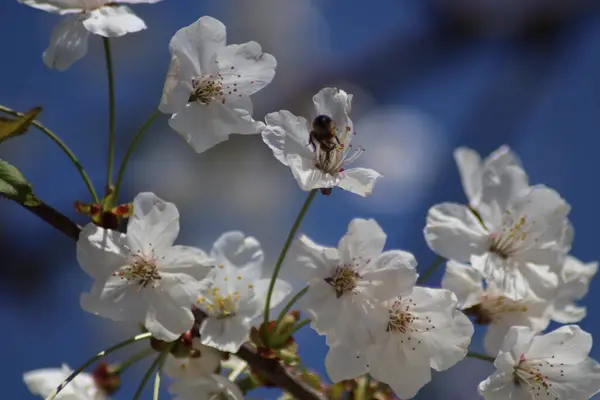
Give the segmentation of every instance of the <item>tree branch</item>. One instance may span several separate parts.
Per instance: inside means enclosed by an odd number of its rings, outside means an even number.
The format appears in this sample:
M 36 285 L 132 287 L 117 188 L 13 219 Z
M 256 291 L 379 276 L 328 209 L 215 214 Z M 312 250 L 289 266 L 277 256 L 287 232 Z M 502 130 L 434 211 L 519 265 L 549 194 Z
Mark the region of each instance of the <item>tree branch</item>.
M 264 358 L 257 354 L 255 350 L 247 344 L 242 346 L 236 355 L 248 363 L 251 368 L 276 385 L 300 400 L 324 400 L 325 396 L 319 393 L 311 387 L 294 376 L 277 360 Z M 70 238 L 77 240 L 82 228 L 66 216 L 50 206 L 40 201 L 40 205 L 34 206 L 27 206 L 19 202 L 19 204 Z

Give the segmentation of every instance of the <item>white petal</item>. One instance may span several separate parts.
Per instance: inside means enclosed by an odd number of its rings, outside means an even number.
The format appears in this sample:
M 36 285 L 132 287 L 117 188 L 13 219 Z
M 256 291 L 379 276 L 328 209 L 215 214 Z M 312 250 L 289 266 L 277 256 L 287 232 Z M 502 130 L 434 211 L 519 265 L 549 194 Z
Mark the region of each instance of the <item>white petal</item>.
M 407 252 L 396 250 L 384 252 L 377 257 L 364 269 L 360 272 L 362 278 L 370 284 L 363 290 L 373 298 L 381 300 L 387 300 L 393 297 L 407 295 L 413 288 L 418 276 L 416 270 L 417 262 L 413 255 Z
M 137 292 L 137 284 L 128 282 L 118 277 L 110 275 L 106 280 L 99 280 L 94 283 L 89 293 L 82 293 L 80 300 L 80 304 L 85 311 L 107 318 L 117 321 L 130 320 L 140 322 L 144 319 L 147 306 L 147 299 L 145 293 L 141 293 Z
M 55 368 L 41 369 L 27 372 L 23 374 L 23 380 L 32 394 L 45 398 L 53 391 L 73 372 L 67 365 L 63 364 L 62 368 Z M 62 400 L 86 400 L 90 399 L 97 400 L 103 400 L 107 397 L 97 388 L 91 375 L 87 373 L 83 372 L 75 377 L 59 394 L 56 398 Z
M 340 259 L 345 264 L 352 264 L 358 261 L 370 262 L 382 253 L 386 240 L 386 235 L 374 219 L 364 220 L 366 219 L 355 218 L 349 224 L 347 232 L 340 240 L 339 245 Z
M 144 255 L 149 256 L 152 252 L 161 253 L 167 249 L 173 244 L 179 233 L 179 213 L 175 205 L 159 198 L 154 193 L 144 192 L 137 195 L 134 200 L 133 208 L 133 215 L 129 218 L 127 232 L 127 237 L 133 251 L 140 250 Z
M 484 171 L 482 177 L 481 203 L 480 207 L 484 207 L 484 205 L 496 202 L 502 211 L 508 209 L 512 200 L 517 197 L 529 188 L 529 182 L 528 177 L 524 170 L 517 166 L 508 166 L 500 171 L 489 169 Z
M 262 127 L 261 132 L 263 140 L 271 149 L 276 159 L 287 166 L 286 158 L 288 154 L 297 154 L 305 158 L 311 159 L 313 154 L 309 147 L 309 133 L 308 124 L 305 118 L 296 116 L 286 110 L 282 110 L 278 112 L 271 113 L 265 116 L 266 125 Z
M 481 254 L 486 251 L 489 245 L 489 241 L 487 233 L 480 223 L 470 210 L 466 207 L 458 204 L 448 203 L 443 203 L 430 208 L 427 218 L 427 223 L 424 232 L 426 241 L 431 249 L 443 257 L 461 262 L 466 262 L 470 261 L 471 256 Z
M 446 265 L 446 270 L 441 283 L 441 287 L 454 292 L 457 297 L 459 304 L 459 308 L 463 309 L 471 307 L 479 303 L 483 292 L 483 282 L 481 273 L 467 264 L 463 264 L 453 261 L 448 261 Z
M 19 0 L 19 2 L 34 8 L 42 10 L 48 12 L 52 12 L 60 14 L 65 14 L 78 12 L 82 12 L 82 5 L 80 0 Z
M 187 400 L 210 399 L 215 398 L 229 400 L 244 400 L 244 396 L 238 386 L 233 382 L 229 381 L 226 377 L 214 374 L 208 376 L 187 380 L 178 380 L 172 383 L 169 388 L 169 392 L 174 395 L 176 400 Z
M 241 305 L 244 307 L 239 310 L 254 319 L 261 317 L 264 310 L 268 288 L 270 284 L 270 278 L 262 279 L 253 282 L 255 295 L 248 303 Z M 293 288 L 287 281 L 280 279 L 276 279 L 270 302 L 271 310 L 275 308 L 279 304 L 292 292 Z
M 368 372 L 366 356 L 357 351 L 353 348 L 342 345 L 338 345 L 330 347 L 325 359 L 325 367 L 328 375 L 332 382 L 336 383 L 344 380 L 353 379 Z
M 349 115 L 351 108 L 352 95 L 347 94 L 345 91 L 335 88 L 330 87 L 322 89 L 312 98 L 316 108 L 316 114 L 330 116 L 333 120 L 338 132 L 338 137 L 344 145 L 349 145 L 351 139 L 354 133 L 352 121 L 350 120 Z
M 235 275 L 242 273 L 245 278 L 253 281 L 261 277 L 264 259 L 264 254 L 261 246 L 257 239 L 250 236 L 245 236 L 241 231 L 231 231 L 223 234 L 214 242 L 210 257 L 221 263 L 225 263 L 224 268 L 234 268 L 231 274 Z
M 103 279 L 109 276 L 127 263 L 128 254 L 124 247 L 125 241 L 125 235 L 118 232 L 101 228 L 92 223 L 84 227 L 79 236 L 77 243 L 77 259 L 81 267 L 87 274 L 96 279 Z
M 307 191 L 323 188 L 331 188 L 335 186 L 339 183 L 340 177 L 327 174 L 315 167 L 314 160 L 305 158 L 295 154 L 291 154 L 286 157 L 286 163 L 290 168 L 294 177 L 302 190 Z
M 431 361 L 431 367 L 438 371 L 443 371 L 453 366 L 466 356 L 468 347 L 474 332 L 474 327 L 470 320 L 461 312 L 457 310 L 452 310 L 450 318 L 452 319 L 451 326 L 445 329 L 438 329 L 436 325 L 436 334 L 425 335 L 428 347 L 433 350 Z
M 377 380 L 388 384 L 394 391 L 397 396 L 404 399 L 408 399 L 414 397 L 421 388 L 426 384 L 431 381 L 431 372 L 428 360 L 420 357 L 412 357 L 400 348 L 392 339 L 386 343 L 378 346 L 372 346 L 367 353 L 369 371 L 372 377 Z
M 521 356 L 527 352 L 536 333 L 531 328 L 524 326 L 513 326 L 508 331 L 505 337 L 499 354 L 494 364 L 499 370 L 503 366 L 515 366 L 519 363 Z
M 458 168 L 463 188 L 470 204 L 477 204 L 481 193 L 481 181 L 482 165 L 481 158 L 477 152 L 469 148 L 464 147 L 460 147 L 454 150 L 453 155 Z
M 164 113 L 177 113 L 183 110 L 186 105 L 189 101 L 189 98 L 192 91 L 191 77 L 188 79 L 182 76 L 181 70 L 182 70 L 180 58 L 175 55 L 171 56 L 171 62 L 167 73 L 159 106 L 159 110 Z
M 493 357 L 497 356 L 501 348 L 507 333 L 510 327 L 503 324 L 493 323 L 488 326 L 486 333 L 484 337 L 484 347 L 487 354 Z
M 552 315 L 552 319 L 558 323 L 567 324 L 575 323 L 579 322 L 584 319 L 587 315 L 587 311 L 586 307 L 582 307 L 571 304 L 562 304 L 558 306 L 555 304 Z
M 43 60 L 46 66 L 61 71 L 68 69 L 74 62 L 82 58 L 87 52 L 89 32 L 83 26 L 81 17 L 78 15 L 66 17 L 56 26 L 52 32 L 49 46 L 43 54 Z
M 83 22 L 84 27 L 90 32 L 94 34 L 106 37 L 119 37 L 131 33 L 137 32 L 146 29 L 146 25 L 143 20 L 136 15 L 128 6 L 106 6 L 95 9 L 89 12 Z
M 218 68 L 223 79 L 223 91 L 226 98 L 237 96 L 239 94 L 251 95 L 263 88 L 270 83 L 274 76 L 277 63 L 273 56 L 262 52 L 261 46 L 255 42 L 248 42 L 248 43 L 237 45 L 229 45 L 218 50 L 216 59 Z
M 182 136 L 192 147 L 197 153 L 201 153 L 228 139 L 229 135 L 233 133 L 242 134 L 257 134 L 256 128 L 251 116 L 252 112 L 252 103 L 248 96 L 229 101 L 225 104 L 218 101 L 213 101 L 207 105 L 203 105 L 196 103 L 188 103 L 182 111 L 173 115 L 169 122 L 169 126 Z
M 322 280 L 331 276 L 336 266 L 340 265 L 338 250 L 334 248 L 321 246 L 315 243 L 305 235 L 301 235 L 294 243 L 289 253 L 288 258 L 291 267 L 293 264 L 293 270 L 295 274 L 307 281 L 318 280 Z
M 364 197 L 370 196 L 377 181 L 377 180 L 383 176 L 374 170 L 365 168 L 354 168 L 345 170 L 340 173 L 341 181 L 337 184 L 341 188 Z
M 193 73 L 200 75 L 216 71 L 215 57 L 218 50 L 225 47 L 226 41 L 226 28 L 224 24 L 217 19 L 207 16 L 203 16 L 192 24 L 177 31 L 171 40 L 169 46 L 170 51 L 172 55 L 176 55 L 181 58 L 194 70 Z M 186 74 L 185 78 L 189 78 L 193 77 Z
M 532 400 L 532 396 L 527 389 L 527 388 L 520 385 L 515 385 L 512 373 L 500 373 L 496 372 L 487 379 L 479 384 L 478 392 L 487 400 Z
M 222 351 L 234 353 L 238 351 L 242 344 L 248 340 L 251 326 L 248 323 L 244 322 L 242 318 L 234 317 L 219 319 L 212 317 L 204 319 L 199 331 L 202 343 L 207 346 L 213 347 Z
M 340 303 L 336 296 L 335 291 L 331 286 L 321 279 L 311 284 L 308 291 L 298 303 L 299 307 L 307 314 L 312 321 L 311 326 L 319 334 L 324 335 L 336 326 L 340 309 Z
M 588 333 L 582 330 L 576 325 L 567 325 L 559 328 L 547 334 L 534 337 L 529 348 L 525 354 L 525 357 L 530 360 L 540 360 L 552 358 L 553 363 L 575 364 L 581 362 L 587 358 L 592 346 L 592 336 Z
M 593 398 L 596 393 L 600 390 L 600 364 L 591 358 L 587 358 L 576 365 L 562 365 L 544 369 L 544 373 L 552 384 L 552 399 L 556 397 L 568 399 L 586 399 Z
M 180 299 L 172 299 L 173 289 L 168 294 L 157 290 L 157 295 L 153 296 L 147 312 L 144 324 L 146 329 L 157 339 L 170 342 L 176 339 L 181 335 L 192 327 L 194 323 L 194 318 L 191 309 L 192 302 L 191 301 L 186 305 L 182 305 Z M 186 293 L 185 297 L 190 298 L 189 293 Z
M 209 272 L 215 265 L 214 260 L 210 258 L 201 250 L 193 247 L 177 245 L 169 248 L 160 254 L 160 258 L 157 262 L 158 268 L 162 271 L 170 273 L 179 273 L 188 275 L 198 281 L 205 278 Z
M 221 362 L 222 354 L 214 348 L 202 345 L 200 338 L 195 338 L 193 342 L 193 348 L 199 352 L 200 357 L 187 357 L 177 358 L 169 354 L 166 359 L 163 368 L 163 372 L 171 378 L 184 379 L 191 379 L 214 373 L 218 370 Z

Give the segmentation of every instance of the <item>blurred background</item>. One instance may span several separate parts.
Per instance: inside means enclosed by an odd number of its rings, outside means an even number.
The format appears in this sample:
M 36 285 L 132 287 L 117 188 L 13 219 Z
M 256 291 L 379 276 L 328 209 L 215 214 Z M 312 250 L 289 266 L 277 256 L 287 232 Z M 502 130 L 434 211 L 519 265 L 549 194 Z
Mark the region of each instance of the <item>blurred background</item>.
M 112 41 L 115 66 L 119 162 L 134 133 L 158 105 L 169 59 L 168 42 L 176 30 L 207 14 L 220 19 L 227 25 L 229 44 L 256 40 L 279 61 L 275 81 L 254 97 L 256 119 L 281 108 L 310 117 L 312 96 L 322 87 L 336 85 L 354 94 L 353 116 L 358 134 L 355 141 L 367 149 L 357 164 L 370 167 L 386 175 L 367 199 L 335 189 L 331 197 L 317 197 L 301 230 L 322 244 L 335 245 L 353 217 L 375 218 L 388 234 L 388 247 L 413 251 L 423 271 L 434 259 L 421 234 L 428 207 L 440 201 L 466 202 L 452 156 L 453 148 L 464 144 L 486 155 L 502 144 L 508 144 L 520 155 L 533 183 L 543 183 L 559 191 L 573 206 L 571 218 L 576 230 L 573 254 L 585 262 L 598 260 L 598 163 L 600 107 L 600 4 L 593 0 L 373 0 L 366 2 L 323 0 L 225 0 L 217 1 L 167 0 L 157 4 L 134 6 L 150 29 Z M 237 136 L 198 156 L 167 125 L 165 115 L 154 124 L 131 161 L 121 198 L 128 201 L 141 191 L 152 191 L 178 206 L 182 215 L 180 243 L 208 248 L 222 232 L 236 228 L 261 240 L 270 261 L 274 260 L 305 197 L 286 168 L 277 162 L 258 136 Z M 4 399 L 32 399 L 21 379 L 24 371 L 68 363 L 74 368 L 94 353 L 129 336 L 133 329 L 83 312 L 79 305 L 79 293 L 88 290 L 92 282 L 77 266 L 73 242 L 8 200 L 0 202 L 0 323 L 4 344 L 0 366 Z M 13 0 L 0 5 L 0 35 L 3 39 L 0 67 L 0 103 L 23 112 L 36 105 L 45 107 L 39 119 L 63 138 L 84 163 L 99 192 L 104 185 L 107 149 L 108 113 L 106 74 L 100 37 L 91 37 L 88 55 L 63 73 L 47 69 L 40 58 L 60 17 L 24 6 Z M 32 129 L 26 136 L 1 144 L 0 157 L 18 166 L 33 185 L 38 196 L 82 224 L 87 218 L 74 214 L 72 202 L 91 200 L 70 161 L 39 131 Z M 440 374 L 418 394 L 418 399 L 476 399 L 476 384 L 490 374 L 493 365 L 469 358 L 448 371 Z M 323 338 L 304 328 L 297 336 L 305 364 L 322 372 L 326 348 Z M 131 399 L 144 367 L 131 374 L 116 398 Z M 600 314 L 592 306 L 581 328 L 600 335 Z M 600 299 L 597 282 L 592 282 L 591 292 L 582 303 L 589 306 Z M 279 394 L 274 390 L 261 390 L 255 397 L 273 400 Z M 473 350 L 482 351 L 480 331 L 473 339 Z M 443 268 L 429 282 L 438 287 Z M 598 344 L 591 355 L 600 360 Z

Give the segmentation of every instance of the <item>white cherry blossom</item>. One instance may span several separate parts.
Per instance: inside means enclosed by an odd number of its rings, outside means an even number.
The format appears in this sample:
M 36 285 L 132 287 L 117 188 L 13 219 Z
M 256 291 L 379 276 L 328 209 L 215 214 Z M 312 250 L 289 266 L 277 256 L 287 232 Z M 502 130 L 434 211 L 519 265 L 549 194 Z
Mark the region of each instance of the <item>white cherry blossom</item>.
M 222 353 L 211 347 L 202 345 L 200 338 L 194 338 L 192 342 L 192 349 L 189 357 L 176 357 L 171 354 L 167 356 L 162 370 L 168 376 L 175 379 L 193 379 L 212 374 L 217 371 L 221 363 Z
M 369 196 L 381 175 L 372 169 L 360 168 L 346 168 L 361 155 L 364 149 L 351 146 L 351 142 L 355 132 L 349 115 L 351 108 L 352 95 L 336 88 L 324 88 L 313 97 L 315 108 L 315 119 L 325 116 L 331 120 L 331 132 L 336 136 L 331 139 L 331 149 L 327 150 L 319 143 L 310 139 L 313 121 L 309 123 L 305 118 L 296 116 L 285 110 L 268 114 L 260 128 L 264 142 L 271 148 L 276 159 L 290 168 L 301 189 L 307 191 L 314 189 L 330 189 L 336 186 L 362 196 Z
M 308 282 L 309 290 L 300 301 L 299 306 L 312 320 L 311 325 L 319 334 L 331 336 L 346 345 L 365 346 L 373 341 L 373 332 L 387 317 L 385 310 L 375 307 L 379 301 L 410 293 L 417 279 L 416 267 L 417 263 L 413 255 L 399 250 L 383 251 L 386 240 L 386 235 L 374 220 L 355 219 L 349 223 L 347 234 L 342 237 L 337 248 L 324 247 L 316 244 L 303 234 L 296 241 L 289 257 L 291 269 Z
M 494 363 L 497 371 L 479 385 L 479 392 L 487 400 L 587 400 L 600 390 L 600 364 L 588 357 L 592 344 L 592 336 L 575 325 L 567 325 L 544 335 L 538 335 L 525 326 L 512 327 L 507 334 L 501 349 Z
M 450 290 L 456 294 L 459 307 L 467 315 L 475 317 L 475 324 L 488 325 L 484 340 L 484 346 L 487 353 L 492 356 L 497 355 L 506 334 L 511 326 L 526 326 L 537 332 L 543 331 L 549 325 L 553 303 L 532 296 L 516 301 L 507 298 L 500 292 L 492 286 L 484 287 L 482 274 L 470 266 L 449 260 L 442 282 L 442 288 Z
M 95 281 L 90 293 L 84 293 L 81 298 L 82 307 L 89 312 L 118 321 L 130 320 L 143 322 L 147 330 L 160 340 L 173 341 L 193 326 L 194 320 L 191 309 L 196 298 L 200 280 L 204 278 L 214 264 L 201 250 L 189 246 L 173 245 L 179 231 L 179 214 L 175 205 L 164 201 L 152 193 L 141 193 L 134 199 L 133 214 L 128 220 L 127 234 L 101 228 L 91 223 L 82 230 L 77 245 L 77 258 L 81 266 Z
M 448 290 L 417 287 L 408 295 L 389 300 L 383 303 L 389 318 L 379 328 L 375 344 L 366 349 L 367 368 L 374 379 L 388 384 L 400 398 L 412 398 L 427 383 L 431 380 L 431 368 L 439 372 L 450 368 L 465 357 L 474 331 L 473 325 L 465 315 L 456 309 L 457 303 L 456 296 Z
M 84 56 L 87 52 L 87 42 L 90 33 L 106 37 L 117 37 L 147 29 L 145 24 L 126 4 L 155 3 L 161 0 L 120 0 L 116 1 L 108 0 L 18 0 L 24 4 L 45 11 L 65 15 L 52 32 L 49 46 L 43 55 L 43 61 L 48 67 L 62 71 L 66 70 L 76 61 Z
M 226 232 L 214 243 L 211 255 L 217 266 L 209 275 L 204 282 L 196 303 L 207 315 L 202 322 L 199 332 L 202 344 L 216 348 L 220 350 L 234 353 L 238 351 L 241 345 L 248 340 L 251 328 L 263 313 L 270 280 L 270 274 L 263 274 L 264 255 L 259 242 L 254 237 L 246 237 L 241 231 Z M 292 288 L 288 282 L 277 279 L 271 300 L 271 306 L 275 307 L 291 292 Z
M 508 146 L 504 145 L 493 152 L 483 160 L 477 152 L 469 148 L 459 147 L 454 152 L 454 158 L 458 167 L 463 188 L 469 201 L 469 205 L 473 210 L 478 210 L 482 207 L 488 207 L 491 202 L 496 201 L 501 208 L 505 207 L 508 200 L 529 186 L 528 177 L 521 167 L 521 163 L 518 157 Z M 487 186 L 484 193 L 483 186 Z
M 250 96 L 270 83 L 275 74 L 276 60 L 272 55 L 263 53 L 259 44 L 255 42 L 226 46 L 226 26 L 215 18 L 204 16 L 189 26 L 183 28 L 176 32 L 170 42 L 171 63 L 167 75 L 159 108 L 163 113 L 172 114 L 168 124 L 185 139 L 198 154 L 228 139 L 230 133 L 247 134 L 258 134 L 255 122 L 252 118 L 252 103 Z
M 32 394 L 45 398 L 51 394 L 73 371 L 64 363 L 61 368 L 52 368 L 35 370 L 24 373 L 23 380 Z M 75 377 L 70 383 L 61 390 L 55 398 L 57 400 L 106 400 L 107 396 L 95 385 L 93 377 L 89 373 L 82 372 Z
M 244 396 L 237 385 L 221 375 L 212 374 L 207 376 L 194 379 L 178 380 L 170 385 L 169 392 L 174 395 L 173 400 L 192 400 L 207 399 L 211 400 L 215 399 L 224 400 L 243 400 Z
M 429 210 L 424 234 L 429 247 L 438 254 L 448 259 L 463 262 L 471 262 L 472 266 L 481 272 L 488 284 L 493 285 L 507 297 L 513 300 L 519 300 L 533 293 L 538 297 L 545 298 L 553 297 L 558 284 L 558 269 L 563 263 L 572 238 L 570 226 L 567 217 L 571 207 L 553 190 L 543 186 L 534 186 L 509 199 L 505 209 L 500 208 L 499 203 L 492 202 L 488 212 L 480 212 L 479 219 L 467 206 L 451 203 L 438 204 Z M 484 185 L 483 192 L 488 188 Z
M 561 323 L 573 323 L 581 321 L 586 315 L 586 307 L 576 305 L 575 301 L 581 300 L 588 292 L 590 281 L 597 272 L 598 266 L 598 262 L 584 263 L 572 256 L 567 256 L 559 275 L 559 283 L 554 304 L 552 319 Z

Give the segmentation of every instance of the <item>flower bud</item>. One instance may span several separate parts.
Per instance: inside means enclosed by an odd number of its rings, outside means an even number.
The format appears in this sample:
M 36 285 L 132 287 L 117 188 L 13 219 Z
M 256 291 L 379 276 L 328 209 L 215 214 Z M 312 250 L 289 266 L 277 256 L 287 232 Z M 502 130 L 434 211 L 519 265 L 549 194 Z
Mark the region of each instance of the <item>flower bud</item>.
M 119 375 L 115 373 L 111 367 L 105 362 L 99 362 L 93 372 L 92 377 L 96 386 L 103 391 L 108 395 L 115 393 L 120 387 L 120 380 Z

